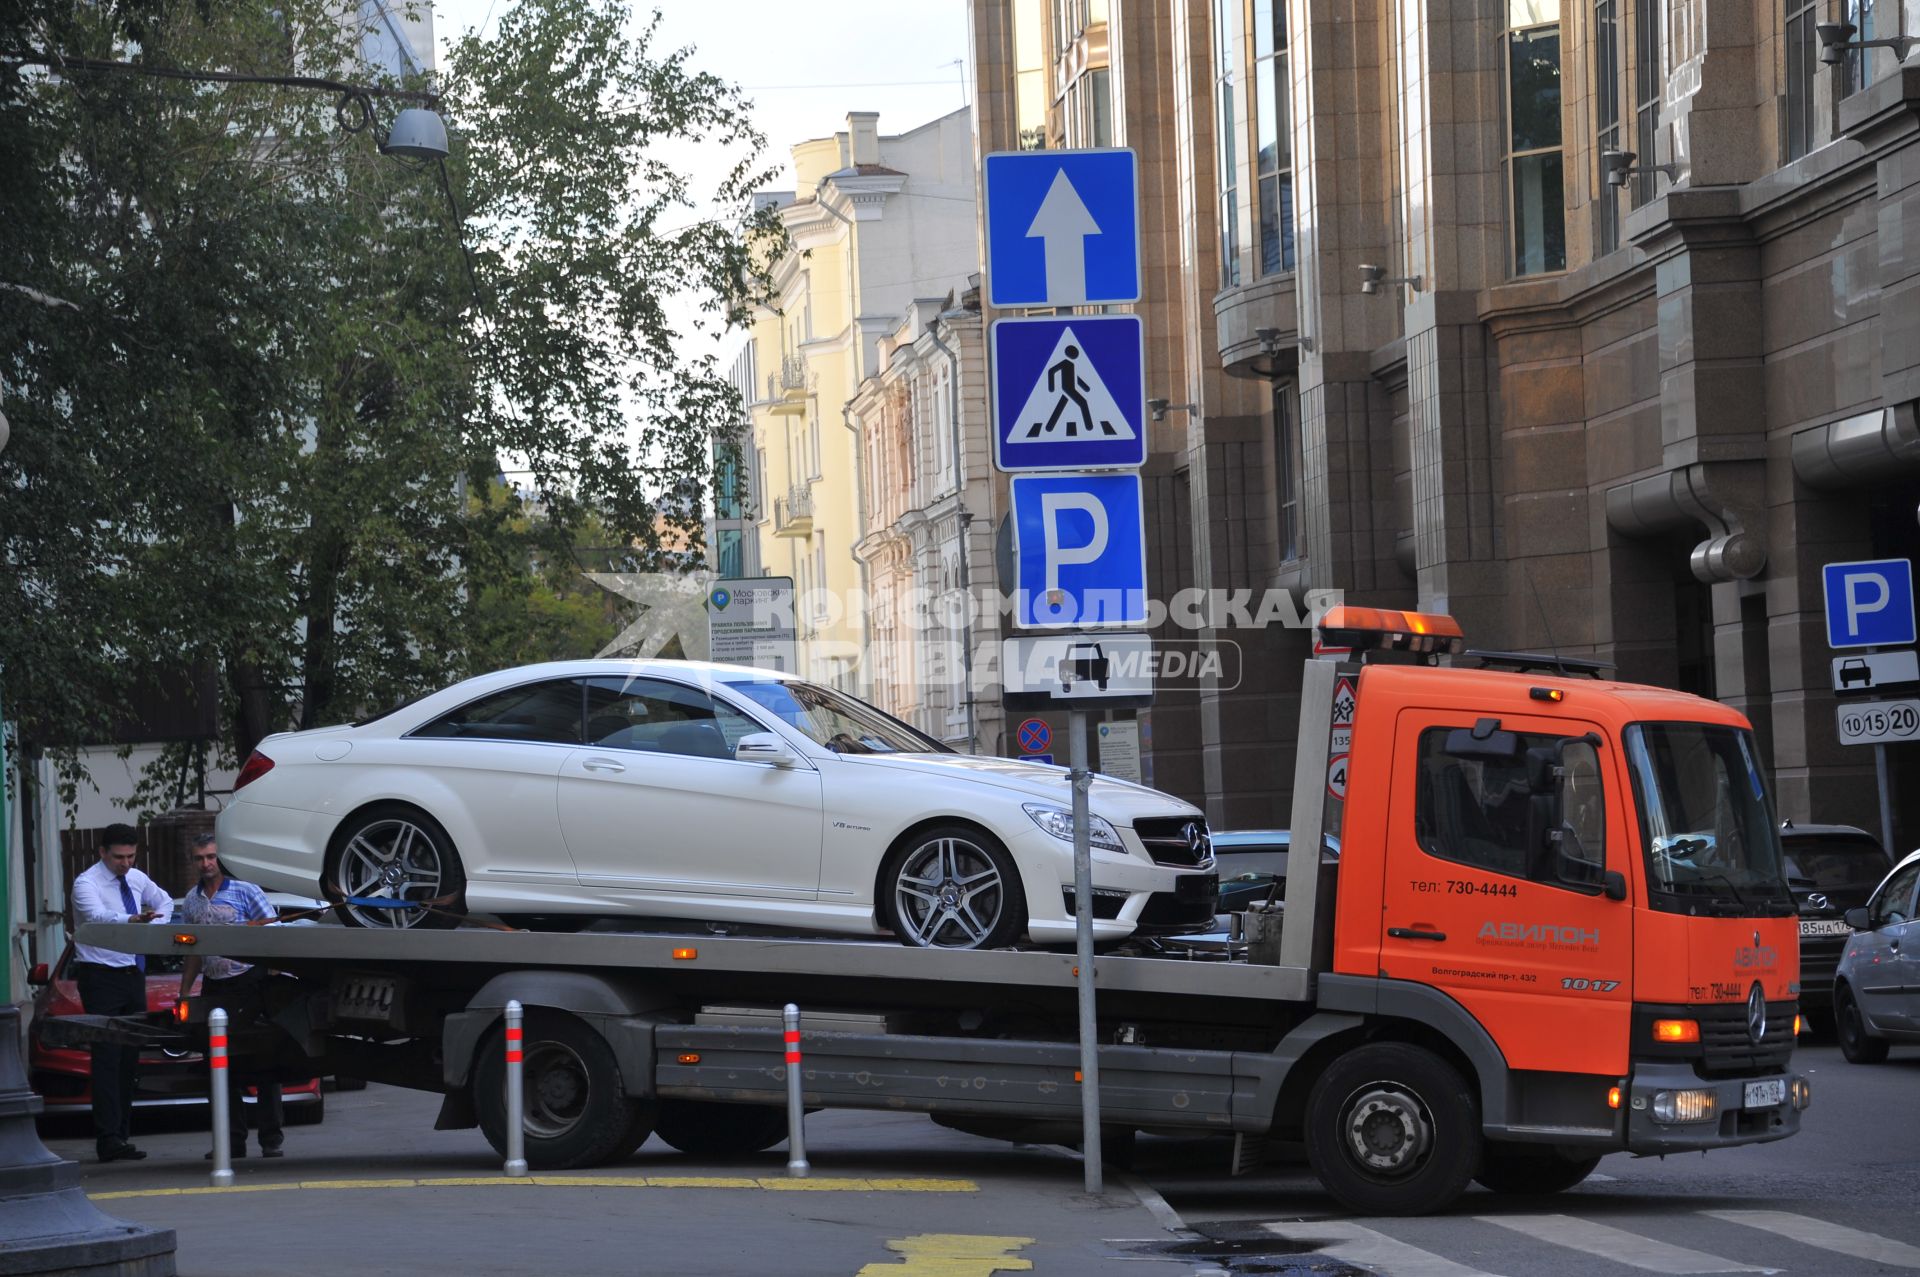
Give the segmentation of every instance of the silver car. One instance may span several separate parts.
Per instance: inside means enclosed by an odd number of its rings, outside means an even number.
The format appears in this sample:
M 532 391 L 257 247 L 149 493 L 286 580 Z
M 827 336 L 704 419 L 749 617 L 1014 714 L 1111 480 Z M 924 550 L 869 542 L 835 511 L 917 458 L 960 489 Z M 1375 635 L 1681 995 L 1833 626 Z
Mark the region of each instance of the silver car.
M 1886 1059 L 1891 1043 L 1920 1043 L 1920 901 L 1920 850 L 1907 855 L 1880 884 L 1865 906 L 1847 910 L 1846 921 L 1855 931 L 1836 970 L 1833 1003 L 1838 1039 L 1846 1059 L 1854 1063 L 1877 1063 Z

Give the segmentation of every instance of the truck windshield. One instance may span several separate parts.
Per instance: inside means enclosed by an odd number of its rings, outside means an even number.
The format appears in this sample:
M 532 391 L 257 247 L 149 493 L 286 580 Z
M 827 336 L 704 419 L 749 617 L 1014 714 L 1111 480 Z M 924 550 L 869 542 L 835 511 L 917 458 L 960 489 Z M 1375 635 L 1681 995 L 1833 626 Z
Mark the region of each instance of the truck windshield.
M 1750 733 L 1730 727 L 1684 723 L 1636 724 L 1626 734 L 1647 869 L 1650 905 L 1655 909 L 1726 916 L 1773 916 L 1793 913 L 1794 905 L 1783 876 L 1781 846 Z
M 853 754 L 953 752 L 943 745 L 868 704 L 826 687 L 796 680 L 742 678 L 722 680 L 729 690 L 768 710 L 824 747 L 838 753 Z

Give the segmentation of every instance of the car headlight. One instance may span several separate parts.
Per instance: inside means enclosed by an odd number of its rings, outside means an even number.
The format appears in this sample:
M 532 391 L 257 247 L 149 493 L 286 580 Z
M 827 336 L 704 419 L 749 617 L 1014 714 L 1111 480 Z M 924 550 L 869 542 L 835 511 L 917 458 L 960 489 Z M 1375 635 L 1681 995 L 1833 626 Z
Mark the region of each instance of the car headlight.
M 1073 817 L 1069 810 L 1041 804 L 1025 804 L 1023 809 L 1043 831 L 1056 838 L 1071 843 L 1074 836 Z M 1126 850 L 1114 826 L 1103 818 L 1090 814 L 1088 831 L 1090 847 L 1118 852 Z

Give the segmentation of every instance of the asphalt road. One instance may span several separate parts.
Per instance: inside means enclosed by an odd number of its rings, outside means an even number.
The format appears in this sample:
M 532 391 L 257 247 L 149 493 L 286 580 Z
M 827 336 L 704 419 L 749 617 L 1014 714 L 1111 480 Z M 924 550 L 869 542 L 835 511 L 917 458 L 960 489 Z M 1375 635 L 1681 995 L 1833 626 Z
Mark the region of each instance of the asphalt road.
M 1803 1133 L 1783 1143 L 1668 1160 L 1607 1159 L 1587 1184 L 1545 1202 L 1503 1198 L 1477 1189 L 1450 1213 L 1418 1219 L 1344 1218 L 1303 1168 L 1277 1167 L 1239 1178 L 1224 1176 L 1224 1142 L 1141 1138 L 1132 1175 L 1113 1173 L 1104 1199 L 1086 1198 L 1076 1157 L 1062 1149 L 1017 1147 L 949 1132 L 913 1114 L 823 1113 L 808 1120 L 813 1188 L 789 1188 L 782 1148 L 747 1159 L 692 1159 L 653 1141 L 620 1167 L 508 1182 L 477 1131 L 433 1132 L 436 1098 L 382 1087 L 330 1095 L 324 1125 L 289 1129 L 286 1159 L 236 1163 L 238 1192 L 207 1192 L 206 1131 L 176 1117 L 136 1123 L 147 1162 L 95 1164 L 87 1131 L 69 1123 L 46 1131 L 50 1147 L 83 1163 L 87 1190 L 113 1215 L 178 1229 L 180 1272 L 193 1275 L 366 1273 L 857 1274 L 861 1277 L 988 1277 L 997 1272 L 1235 1277 L 1298 1273 L 1436 1277 L 1741 1272 L 1920 1273 L 1920 1050 L 1898 1048 L 1886 1066 L 1847 1066 L 1832 1046 L 1810 1046 L 1795 1057 L 1817 1088 Z
M 1478 1274 L 1614 1277 L 1634 1273 L 1784 1272 L 1828 1275 L 1920 1272 L 1920 1049 L 1896 1047 L 1888 1064 L 1870 1067 L 1848 1065 L 1832 1045 L 1811 1045 L 1796 1051 L 1796 1067 L 1814 1081 L 1814 1100 L 1799 1135 L 1778 1143 L 1665 1159 L 1606 1158 L 1586 1184 L 1548 1199 L 1521 1200 L 1475 1189 L 1449 1213 L 1417 1219 L 1359 1219 L 1343 1216 L 1302 1167 L 1232 1179 L 1207 1170 L 1190 1142 L 1141 1140 L 1135 1171 L 1165 1197 L 1199 1239 L 1218 1238 L 1216 1267 L 1233 1274 L 1342 1271 L 1343 1261 L 1391 1277 L 1473 1277 Z

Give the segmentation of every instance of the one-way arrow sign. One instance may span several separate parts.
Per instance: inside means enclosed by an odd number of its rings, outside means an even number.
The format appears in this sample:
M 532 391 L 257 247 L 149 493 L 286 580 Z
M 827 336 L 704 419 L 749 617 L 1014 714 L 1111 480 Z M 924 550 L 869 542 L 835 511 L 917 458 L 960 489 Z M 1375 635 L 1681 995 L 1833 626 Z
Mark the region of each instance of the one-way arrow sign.
M 988 303 L 995 307 L 1056 306 L 1136 302 L 1142 296 L 1136 158 L 1129 148 L 1097 150 L 1005 152 L 987 155 L 983 167 L 987 252 Z

